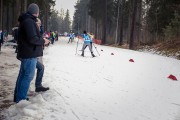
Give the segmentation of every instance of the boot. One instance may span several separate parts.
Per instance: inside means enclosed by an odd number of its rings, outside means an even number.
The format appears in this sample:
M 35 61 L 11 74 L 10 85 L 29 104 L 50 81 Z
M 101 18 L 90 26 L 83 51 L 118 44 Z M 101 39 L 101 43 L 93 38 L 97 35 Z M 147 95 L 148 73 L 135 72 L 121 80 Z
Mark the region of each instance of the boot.
M 91 52 L 93 58 L 94 57 L 96 56 L 92 53 Z
M 42 87 L 37 87 L 35 90 L 35 92 L 43 92 L 49 90 L 49 87 L 45 87 L 41 86 Z
M 85 57 L 84 56 L 84 52 L 82 52 L 81 56 Z

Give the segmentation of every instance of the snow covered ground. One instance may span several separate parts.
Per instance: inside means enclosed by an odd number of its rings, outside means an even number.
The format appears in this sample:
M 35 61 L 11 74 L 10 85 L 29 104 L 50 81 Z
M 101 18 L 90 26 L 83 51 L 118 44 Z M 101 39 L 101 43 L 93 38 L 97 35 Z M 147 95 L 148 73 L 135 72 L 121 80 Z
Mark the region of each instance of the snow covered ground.
M 180 120 L 180 61 L 175 59 L 152 54 L 104 46 L 96 45 L 100 55 L 99 57 L 95 49 L 94 52 L 97 57 L 92 58 L 87 48 L 84 58 L 80 56 L 81 52 L 82 43 L 79 44 L 77 56 L 76 54 L 76 42 L 67 44 L 69 38 L 60 38 L 60 40 L 46 49 L 44 57 L 45 71 L 43 82 L 44 86 L 49 86 L 50 90 L 49 91 L 31 96 L 29 101 L 22 101 L 19 103 L 13 105 L 6 110 L 2 112 L 7 118 L 7 120 Z M 171 73 L 177 77 L 178 81 L 174 81 L 167 78 Z M 18 74 L 14 75 L 12 70 L 13 79 L 14 83 Z M 34 85 L 32 82 L 31 88 L 32 92 L 34 89 Z M 129 59 L 133 59 L 135 62 L 129 62 Z M 13 95 L 11 95 L 8 99 L 13 99 Z M 111 55 L 112 52 L 115 55 Z

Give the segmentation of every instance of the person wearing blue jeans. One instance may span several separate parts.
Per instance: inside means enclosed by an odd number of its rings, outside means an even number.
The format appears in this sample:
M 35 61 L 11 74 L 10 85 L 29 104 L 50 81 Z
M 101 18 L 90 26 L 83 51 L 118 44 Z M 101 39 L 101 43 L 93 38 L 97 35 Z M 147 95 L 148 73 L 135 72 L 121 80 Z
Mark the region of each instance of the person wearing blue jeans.
M 27 99 L 27 94 L 30 84 L 30 83 L 34 76 L 37 62 L 37 58 L 32 58 L 28 59 L 21 59 L 21 65 L 18 77 L 17 79 L 14 98 L 15 102 L 18 102 L 23 99 Z
M 37 22 L 37 18 L 39 15 L 39 8 L 37 4 L 33 3 L 28 6 L 27 12 L 19 16 L 18 20 L 20 24 L 19 23 L 18 38 L 18 42 L 17 40 L 18 47 L 17 58 L 20 59 L 21 63 L 21 64 L 18 77 L 17 79 L 15 88 L 14 93 L 14 102 L 18 103 L 19 102 L 22 100 L 27 100 L 27 93 L 29 89 L 31 80 L 33 80 L 33 79 L 37 65 L 37 58 L 43 56 L 43 47 L 44 43 L 45 45 L 49 43 L 50 42 L 46 39 L 41 37 L 39 30 L 37 27 L 36 20 Z M 41 85 L 34 90 L 37 92 L 49 90 L 49 88 L 46 88 Z M 37 84 L 39 84 L 38 80 L 40 81 L 38 77 Z M 42 73 L 45 71 L 43 70 L 44 71 L 40 73 Z M 41 74 L 38 75 L 41 76 Z

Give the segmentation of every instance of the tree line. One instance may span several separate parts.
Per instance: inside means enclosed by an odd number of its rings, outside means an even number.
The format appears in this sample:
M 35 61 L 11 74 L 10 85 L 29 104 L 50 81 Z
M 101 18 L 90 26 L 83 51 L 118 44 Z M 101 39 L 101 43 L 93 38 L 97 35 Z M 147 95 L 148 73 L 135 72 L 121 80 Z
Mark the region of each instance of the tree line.
M 45 31 L 57 31 L 61 33 L 68 32 L 70 31 L 71 27 L 71 22 L 69 12 L 67 9 L 65 13 L 63 9 L 60 11 L 55 10 L 54 7 L 56 5 L 56 1 L 54 0 L 0 0 L 0 30 L 7 30 L 9 34 L 10 33 L 12 32 L 12 28 L 18 25 L 18 19 L 19 15 L 27 11 L 27 8 L 30 3 L 34 3 L 38 4 L 40 11 L 39 19 L 40 18 L 42 22 L 42 25 Z
M 0 30 L 7 30 L 10 34 L 12 31 L 12 27 L 13 27 L 17 26 L 18 22 L 18 19 L 19 15 L 26 12 L 27 8 L 30 3 L 34 3 L 38 4 L 38 5 L 40 9 L 40 14 L 39 16 L 41 20 L 45 30 L 47 30 L 49 26 L 49 19 L 52 13 L 52 8 L 55 4 L 55 0 L 0 0 Z
M 64 9 L 59 10 L 61 11 L 53 10 L 50 18 L 49 19 L 50 24 L 49 25 L 49 29 L 52 30 L 58 31 L 59 33 L 63 34 L 64 32 L 68 32 L 68 34 L 71 30 L 71 23 L 69 10 L 67 9 L 65 13 Z
M 40 10 L 40 18 L 45 31 L 50 30 L 57 31 L 61 33 L 68 32 L 72 29 L 76 33 L 81 33 L 85 30 L 89 32 L 94 34 L 96 39 L 102 40 L 102 44 L 109 44 L 122 45 L 126 44 L 131 49 L 135 49 L 137 45 L 148 44 L 153 44 L 159 41 L 175 41 L 180 40 L 180 0 L 77 0 L 77 3 L 75 5 L 75 10 L 71 29 L 71 22 L 69 12 L 69 10 L 63 11 L 65 10 L 58 11 L 53 9 L 55 5 L 55 0 L 0 0 L 0 30 L 6 30 L 10 33 L 13 27 L 17 25 L 18 21 L 17 20 L 20 14 L 26 11 L 29 4 L 32 3 L 38 3 Z
M 103 44 L 114 44 L 119 45 L 128 44 L 130 49 L 135 49 L 136 45 L 147 44 L 153 44 L 159 41 L 171 41 L 180 40 L 180 0 L 78 0 L 75 6 L 75 10 L 73 24 L 73 29 L 77 31 L 81 32 L 86 29 L 87 31 L 94 34 L 96 39 L 101 39 Z

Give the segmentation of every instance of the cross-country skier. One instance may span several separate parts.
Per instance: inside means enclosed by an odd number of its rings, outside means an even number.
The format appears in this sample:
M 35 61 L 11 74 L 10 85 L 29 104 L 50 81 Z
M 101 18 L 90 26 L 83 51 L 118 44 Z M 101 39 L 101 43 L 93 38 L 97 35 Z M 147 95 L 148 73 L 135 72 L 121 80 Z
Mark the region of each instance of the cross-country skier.
M 91 42 L 92 44 L 92 39 L 90 37 L 87 33 L 86 31 L 82 32 L 84 33 L 83 36 L 84 42 L 82 50 L 82 52 L 81 56 L 85 57 L 84 56 L 84 51 L 86 48 L 88 46 L 91 53 L 92 57 L 95 57 L 94 53 L 93 55 L 92 47 Z

